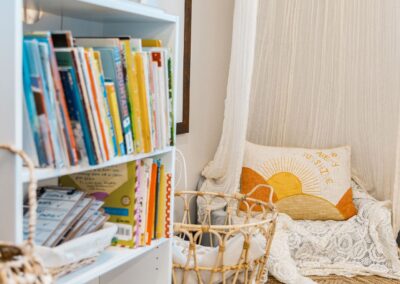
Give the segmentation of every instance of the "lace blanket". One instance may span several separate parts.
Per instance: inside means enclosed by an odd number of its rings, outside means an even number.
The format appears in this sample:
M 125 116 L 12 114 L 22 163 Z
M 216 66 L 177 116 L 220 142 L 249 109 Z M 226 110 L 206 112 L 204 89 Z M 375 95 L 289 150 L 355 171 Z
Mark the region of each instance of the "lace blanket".
M 360 186 L 353 183 L 353 198 L 359 214 L 346 221 L 295 221 L 286 215 L 280 214 L 276 233 L 272 244 L 270 258 L 268 264 L 268 271 L 281 282 L 290 284 L 315 283 L 310 279 L 303 276 L 316 275 L 322 276 L 332 274 L 347 276 L 362 275 L 377 275 L 391 278 L 400 279 L 400 262 L 398 256 L 398 249 L 395 241 L 391 224 L 391 215 L 386 202 L 379 202 L 366 193 Z

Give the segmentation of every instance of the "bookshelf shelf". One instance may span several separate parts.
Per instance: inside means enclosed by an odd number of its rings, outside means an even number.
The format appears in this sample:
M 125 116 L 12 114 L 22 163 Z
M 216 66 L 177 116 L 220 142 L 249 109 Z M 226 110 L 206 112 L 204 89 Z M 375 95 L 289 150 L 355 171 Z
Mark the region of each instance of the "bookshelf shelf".
M 165 245 L 169 245 L 170 239 L 161 239 L 152 241 L 151 245 L 134 249 L 111 247 L 104 251 L 93 264 L 87 266 L 80 269 L 61 278 L 56 281 L 57 284 L 67 284 L 86 283 L 118 267 L 128 263 L 144 255 L 145 254 L 157 249 L 161 246 Z
M 43 11 L 53 14 L 93 21 L 110 22 L 137 22 L 141 23 L 146 22 L 157 22 L 174 23 L 177 21 L 177 17 L 172 15 L 166 14 L 162 10 L 136 3 L 131 0 L 61 0 L 42 0 L 40 1 Z
M 35 174 L 38 181 L 51 179 L 67 175 L 79 173 L 108 167 L 127 163 L 129 162 L 143 159 L 157 156 L 170 153 L 175 149 L 172 147 L 167 147 L 167 148 L 149 153 L 144 154 L 130 155 L 115 158 L 109 161 L 93 166 L 80 166 L 80 165 L 68 168 L 55 169 L 53 168 L 42 168 L 36 169 Z M 22 176 L 23 178 L 23 182 L 26 183 L 29 181 L 29 173 L 27 169 L 23 167 L 23 172 Z

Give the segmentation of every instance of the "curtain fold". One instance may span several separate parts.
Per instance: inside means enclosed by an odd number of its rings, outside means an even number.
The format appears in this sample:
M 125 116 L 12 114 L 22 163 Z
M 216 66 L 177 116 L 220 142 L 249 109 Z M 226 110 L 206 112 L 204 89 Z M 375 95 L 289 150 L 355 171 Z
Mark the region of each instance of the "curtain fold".
M 251 85 L 253 67 L 257 20 L 258 0 L 236 0 L 234 10 L 232 45 L 225 106 L 222 136 L 213 160 L 204 168 L 202 174 L 206 179 L 200 190 L 202 191 L 225 192 L 235 192 L 239 188 L 239 184 L 246 136 L 249 100 Z

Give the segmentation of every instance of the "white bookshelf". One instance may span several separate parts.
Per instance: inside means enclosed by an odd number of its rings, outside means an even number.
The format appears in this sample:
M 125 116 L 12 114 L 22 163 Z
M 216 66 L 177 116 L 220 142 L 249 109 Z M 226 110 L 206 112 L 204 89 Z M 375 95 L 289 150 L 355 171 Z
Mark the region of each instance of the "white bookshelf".
M 44 12 L 43 18 L 35 25 L 23 25 L 22 20 L 22 10 L 23 0 L 0 1 L 0 23 L 2 39 L 0 50 L 0 85 L 2 89 L 0 96 L 0 143 L 10 144 L 22 149 L 24 136 L 22 121 L 23 100 L 22 87 L 22 40 L 24 32 L 39 30 L 71 30 L 74 36 L 110 36 L 129 35 L 142 38 L 158 38 L 173 51 L 174 65 L 174 86 L 178 86 L 177 68 L 178 64 L 179 26 L 178 17 L 164 13 L 163 11 L 128 0 L 40 0 L 41 7 Z M 68 284 L 91 283 L 169 283 L 171 279 L 172 258 L 171 253 L 171 239 L 161 239 L 152 242 L 150 246 L 136 249 L 110 248 L 103 252 L 94 263 L 58 279 L 56 283 Z M 5 152 L 0 152 L 0 212 L 3 217 L 0 220 L 0 240 L 16 243 L 22 243 L 22 216 L 24 188 L 28 180 L 28 173 L 17 158 Z M 38 169 L 36 175 L 39 181 L 46 183 L 64 175 L 88 171 L 150 157 L 161 157 L 168 171 L 174 174 L 175 147 L 170 147 L 152 153 L 119 157 L 97 166 L 78 166 L 60 169 Z M 176 99 L 176 87 L 173 92 Z

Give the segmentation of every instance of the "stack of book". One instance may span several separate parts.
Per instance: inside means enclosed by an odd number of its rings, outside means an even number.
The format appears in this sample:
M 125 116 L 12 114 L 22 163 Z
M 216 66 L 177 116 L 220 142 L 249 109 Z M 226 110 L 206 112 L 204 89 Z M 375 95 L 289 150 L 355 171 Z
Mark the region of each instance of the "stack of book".
M 126 37 L 102 38 L 73 38 L 70 32 L 39 32 L 24 36 L 23 47 L 23 77 L 25 101 L 25 126 L 29 128 L 24 133 L 24 147 L 39 167 L 66 167 L 84 163 L 95 165 L 116 157 L 136 153 L 147 153 L 174 145 L 174 138 L 171 58 L 168 49 L 161 47 L 161 42 L 157 40 L 143 40 Z
M 116 245 L 127 247 L 135 247 L 149 245 L 152 239 L 166 238 L 170 237 L 170 211 L 171 189 L 171 174 L 166 172 L 165 167 L 160 159 L 149 159 L 139 161 L 135 161 L 125 164 L 62 177 L 60 180 L 60 185 L 76 188 L 92 196 L 98 200 L 104 202 L 103 209 L 110 216 L 109 221 L 117 224 L 118 228 L 117 234 L 115 240 Z
M 96 231 L 100 229 L 108 219 L 109 215 L 101 208 L 104 202 L 98 200 L 72 188 L 48 187 L 43 187 L 38 190 L 38 198 L 37 217 L 35 243 L 42 246 L 53 247 L 61 244 L 67 241 Z M 24 205 L 24 221 L 23 225 L 24 233 L 24 239 L 27 239 L 29 230 L 28 221 L 29 217 L 27 200 Z

